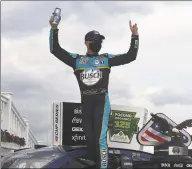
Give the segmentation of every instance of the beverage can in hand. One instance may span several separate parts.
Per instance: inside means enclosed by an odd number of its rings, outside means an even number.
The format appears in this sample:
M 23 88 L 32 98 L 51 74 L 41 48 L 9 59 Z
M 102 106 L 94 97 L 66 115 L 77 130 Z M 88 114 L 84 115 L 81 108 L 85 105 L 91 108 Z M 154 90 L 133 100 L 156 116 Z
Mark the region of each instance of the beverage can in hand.
M 53 15 L 53 24 L 58 24 L 61 14 L 61 9 L 59 8 L 55 8 Z

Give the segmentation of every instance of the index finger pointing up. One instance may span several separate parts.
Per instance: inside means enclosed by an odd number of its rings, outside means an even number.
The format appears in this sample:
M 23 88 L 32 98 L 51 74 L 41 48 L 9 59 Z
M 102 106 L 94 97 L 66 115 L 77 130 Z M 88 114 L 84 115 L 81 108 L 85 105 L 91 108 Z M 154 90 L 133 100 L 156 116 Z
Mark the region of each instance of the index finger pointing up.
M 129 21 L 129 26 L 131 30 L 132 28 L 132 24 L 130 19 Z

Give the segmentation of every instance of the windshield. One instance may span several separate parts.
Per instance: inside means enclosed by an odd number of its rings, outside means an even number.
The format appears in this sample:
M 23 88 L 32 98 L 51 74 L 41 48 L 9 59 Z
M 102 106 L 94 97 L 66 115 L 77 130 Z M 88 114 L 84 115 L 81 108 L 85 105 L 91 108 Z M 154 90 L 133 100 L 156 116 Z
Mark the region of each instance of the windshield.
M 41 168 L 43 167 L 52 161 L 56 159 L 57 159 L 62 156 L 62 154 L 58 152 L 50 151 L 41 151 L 41 152 L 37 150 L 36 151 L 17 153 L 13 154 L 13 155 L 3 159 L 2 164 L 2 168 Z

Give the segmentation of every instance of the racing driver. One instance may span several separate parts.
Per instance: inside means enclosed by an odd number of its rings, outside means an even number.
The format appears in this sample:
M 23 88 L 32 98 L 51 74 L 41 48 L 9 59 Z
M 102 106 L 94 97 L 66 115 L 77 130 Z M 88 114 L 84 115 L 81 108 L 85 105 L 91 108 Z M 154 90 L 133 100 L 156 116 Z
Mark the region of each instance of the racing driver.
M 51 27 L 50 34 L 50 52 L 56 57 L 64 63 L 72 68 L 77 79 L 81 93 L 82 113 L 83 130 L 84 130 L 86 137 L 89 157 L 96 163 L 96 168 L 108 168 L 108 156 L 107 135 L 108 121 L 110 113 L 110 105 L 108 93 L 108 87 L 109 77 L 110 71 L 112 66 L 117 66 L 127 64 L 135 60 L 138 52 L 139 42 L 139 38 L 137 24 L 132 25 L 131 20 L 129 23 L 130 29 L 132 33 L 131 38 L 131 42 L 130 47 L 127 53 L 119 54 L 117 55 L 105 53 L 103 54 L 98 54 L 102 46 L 102 42 L 106 38 L 97 31 L 92 31 L 88 32 L 85 36 L 85 44 L 87 47 L 87 53 L 82 55 L 74 53 L 71 53 L 61 47 L 58 40 L 58 24 L 53 24 L 53 17 L 51 17 L 50 22 Z

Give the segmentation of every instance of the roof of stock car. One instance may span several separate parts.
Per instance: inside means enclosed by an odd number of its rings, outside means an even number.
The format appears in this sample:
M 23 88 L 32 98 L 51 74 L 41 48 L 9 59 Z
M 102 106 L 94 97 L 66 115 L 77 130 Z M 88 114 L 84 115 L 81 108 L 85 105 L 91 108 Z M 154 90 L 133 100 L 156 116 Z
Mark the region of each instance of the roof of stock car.
M 59 152 L 61 153 L 68 152 L 76 150 L 85 149 L 88 147 L 86 146 L 77 145 L 79 146 L 60 145 L 56 146 L 56 145 L 49 146 L 43 145 L 35 145 L 35 147 L 31 149 L 28 149 L 18 150 L 18 152 L 22 153 L 26 152 L 24 153 L 31 153 L 44 152 L 48 153 L 48 152 L 52 153 L 57 152 L 57 153 Z M 150 155 L 152 155 L 152 153 L 142 151 L 134 150 L 127 149 L 113 148 L 109 148 L 109 150 L 113 150 L 128 151 L 143 153 Z
M 14 154 L 15 153 L 22 153 L 27 152 L 25 153 L 45 152 L 66 152 L 75 150 L 79 149 L 86 148 L 86 146 L 71 146 L 63 145 L 65 146 L 60 145 L 56 146 L 55 145 L 51 146 L 41 145 L 35 145 L 35 147 L 33 148 L 28 148 L 15 150 Z
M 37 145 L 33 148 L 29 149 L 21 149 L 16 151 L 15 154 L 26 153 L 26 154 L 35 153 L 41 153 L 45 154 L 44 153 L 48 154 L 51 153 L 49 154 L 59 153 L 63 154 L 69 152 L 77 150 L 84 150 L 88 147 L 86 146 L 72 146 L 62 145 L 54 146 L 56 145 L 51 146 L 41 145 Z M 146 155 L 153 155 L 153 153 L 151 153 L 143 151 L 134 150 L 126 149 L 113 148 L 109 148 L 109 150 L 115 150 L 113 151 L 120 150 L 119 152 L 122 153 L 128 151 L 142 153 Z M 189 150 L 189 154 L 191 157 L 192 153 L 192 151 L 190 148 Z
M 60 145 L 56 146 L 57 145 L 50 146 L 46 146 L 38 145 L 36 146 L 34 147 L 36 148 L 30 149 L 20 150 L 20 152 L 28 152 L 32 153 L 35 152 L 33 153 L 38 152 L 61 152 L 61 153 L 73 151 L 78 150 L 86 149 L 88 147 L 86 146 L 77 145 L 79 146 Z M 152 155 L 152 153 L 136 150 L 125 149 L 117 148 L 109 148 L 109 150 L 113 150 L 128 151 L 136 152 L 140 153 L 144 153 L 150 155 Z

